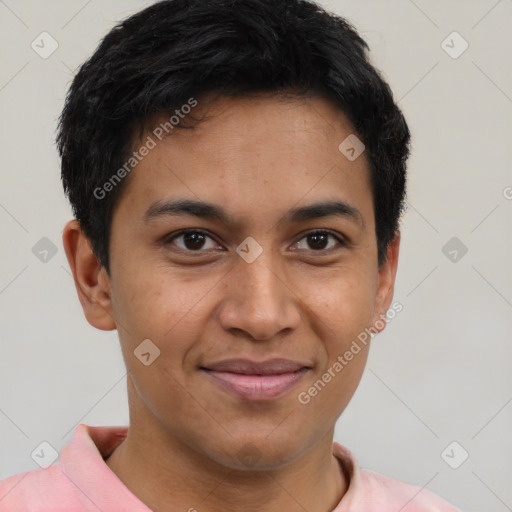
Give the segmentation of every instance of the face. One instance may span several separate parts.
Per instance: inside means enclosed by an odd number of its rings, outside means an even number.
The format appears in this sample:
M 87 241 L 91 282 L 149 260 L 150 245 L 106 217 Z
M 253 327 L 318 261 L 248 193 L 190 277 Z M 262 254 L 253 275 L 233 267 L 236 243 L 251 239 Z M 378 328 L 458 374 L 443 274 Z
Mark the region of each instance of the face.
M 110 248 L 110 308 L 118 329 L 130 381 L 131 421 L 160 431 L 214 461 L 230 468 L 243 467 L 249 457 L 257 468 L 275 468 L 291 462 L 328 435 L 359 384 L 369 349 L 362 342 L 349 360 L 346 355 L 359 335 L 384 314 L 390 304 L 394 274 L 388 263 L 378 269 L 373 204 L 368 166 L 364 153 L 351 162 L 337 148 L 354 131 L 346 117 L 333 105 L 324 99 L 281 100 L 269 96 L 256 98 L 220 99 L 204 108 L 200 100 L 194 115 L 204 110 L 208 118 L 193 129 L 177 129 L 161 141 L 149 132 L 156 144 L 133 170 L 113 215 Z M 143 346 L 145 365 L 133 354 L 144 339 L 152 342 Z

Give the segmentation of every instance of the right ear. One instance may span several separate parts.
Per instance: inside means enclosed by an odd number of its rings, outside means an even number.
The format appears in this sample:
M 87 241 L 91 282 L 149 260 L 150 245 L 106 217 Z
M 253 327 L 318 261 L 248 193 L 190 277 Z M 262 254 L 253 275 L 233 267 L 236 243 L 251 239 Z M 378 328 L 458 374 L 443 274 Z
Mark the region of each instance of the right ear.
M 116 326 L 112 307 L 110 279 L 106 271 L 93 252 L 89 241 L 77 220 L 73 219 L 66 224 L 63 233 L 63 243 L 68 262 L 72 272 L 78 296 L 87 320 L 93 326 L 102 330 L 115 330 Z

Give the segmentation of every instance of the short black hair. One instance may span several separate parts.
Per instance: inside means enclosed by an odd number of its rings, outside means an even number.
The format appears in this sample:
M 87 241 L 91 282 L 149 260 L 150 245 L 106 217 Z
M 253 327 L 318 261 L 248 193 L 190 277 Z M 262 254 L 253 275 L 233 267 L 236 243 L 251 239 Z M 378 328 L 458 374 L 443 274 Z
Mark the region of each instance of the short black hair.
M 389 86 L 369 61 L 367 44 L 346 20 L 307 0 L 164 0 L 150 6 L 121 22 L 106 35 L 90 59 L 83 64 L 72 81 L 59 122 L 57 144 L 60 156 L 63 186 L 72 206 L 74 214 L 102 265 L 109 273 L 109 245 L 112 214 L 126 180 L 108 188 L 109 194 L 96 192 L 129 160 L 134 143 L 134 135 L 154 115 L 174 112 L 196 98 L 213 93 L 229 96 L 249 96 L 255 93 L 292 94 L 298 96 L 316 96 L 331 99 L 350 120 L 358 137 L 364 144 L 371 175 L 379 265 L 386 259 L 386 249 L 398 229 L 405 202 L 406 162 L 409 155 L 410 133 L 406 122 L 394 99 Z

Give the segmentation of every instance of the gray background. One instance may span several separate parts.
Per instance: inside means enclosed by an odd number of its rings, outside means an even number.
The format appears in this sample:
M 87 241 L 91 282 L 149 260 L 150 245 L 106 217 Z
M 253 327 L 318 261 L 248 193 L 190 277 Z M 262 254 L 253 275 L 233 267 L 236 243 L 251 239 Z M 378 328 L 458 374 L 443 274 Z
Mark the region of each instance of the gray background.
M 512 95 L 512 0 L 439 0 L 337 1 L 320 2 L 350 20 L 371 45 L 373 60 L 390 83 L 413 132 L 413 150 L 409 168 L 409 209 L 405 216 L 395 299 L 403 305 L 403 310 L 374 341 L 368 366 L 358 391 L 337 425 L 336 440 L 353 450 L 362 466 L 434 491 L 467 512 L 512 510 L 512 374 L 510 370 L 512 331 L 512 198 L 511 145 Z M 0 478 L 38 467 L 30 454 L 44 440 L 59 450 L 79 422 L 95 425 L 128 424 L 124 367 L 116 334 L 94 330 L 84 319 L 62 247 L 61 232 L 72 213 L 61 191 L 58 159 L 54 143 L 56 120 L 75 69 L 84 61 L 115 22 L 149 4 L 137 0 L 0 1 L 0 131 L 1 137 L 0 244 Z M 44 60 L 30 45 L 45 30 L 59 43 L 56 51 Z M 58 252 L 41 253 L 48 245 L 47 237 Z M 455 59 L 466 40 L 470 47 Z

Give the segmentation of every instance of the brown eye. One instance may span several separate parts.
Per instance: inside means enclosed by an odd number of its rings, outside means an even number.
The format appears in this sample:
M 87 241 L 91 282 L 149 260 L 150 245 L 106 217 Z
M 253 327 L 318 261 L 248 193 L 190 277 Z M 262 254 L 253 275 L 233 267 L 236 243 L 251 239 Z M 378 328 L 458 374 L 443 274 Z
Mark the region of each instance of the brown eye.
M 300 240 L 296 243 L 298 249 L 305 250 L 321 251 L 330 249 L 336 246 L 336 242 L 340 245 L 345 245 L 343 240 L 339 237 L 327 231 L 316 231 L 307 234 Z M 300 247 L 301 241 L 306 240 L 306 247 Z M 330 240 L 334 240 L 334 243 L 328 241 Z
M 183 250 L 197 252 L 203 249 L 210 249 L 218 247 L 214 240 L 204 232 L 195 230 L 191 230 L 189 231 L 184 231 L 168 240 L 166 243 L 171 243 Z M 208 241 L 210 242 L 208 247 Z

